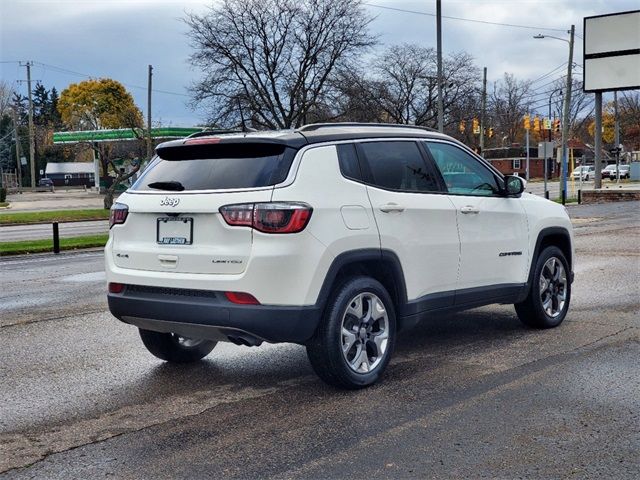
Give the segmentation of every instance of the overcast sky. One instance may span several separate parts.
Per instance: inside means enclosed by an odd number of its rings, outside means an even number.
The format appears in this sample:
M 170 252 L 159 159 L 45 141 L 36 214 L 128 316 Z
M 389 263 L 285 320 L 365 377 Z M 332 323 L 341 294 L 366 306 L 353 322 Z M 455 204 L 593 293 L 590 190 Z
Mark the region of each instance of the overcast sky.
M 125 84 L 142 110 L 146 110 L 147 64 L 154 65 L 154 96 L 152 108 L 154 122 L 160 120 L 163 125 L 188 126 L 202 122 L 206 115 L 189 109 L 187 86 L 199 75 L 186 62 L 191 50 L 186 35 L 186 26 L 181 20 L 185 11 L 203 12 L 212 2 L 193 0 L 0 0 L 0 76 L 26 95 L 26 86 L 18 81 L 26 78 L 26 70 L 15 61 L 33 60 L 32 79 L 42 81 L 47 88 L 54 86 L 60 91 L 70 84 L 90 77 L 111 77 Z M 490 83 L 509 71 L 521 79 L 534 80 L 566 62 L 568 57 L 568 44 L 557 40 L 532 38 L 537 32 L 567 38 L 565 31 L 574 23 L 578 35 L 582 36 L 582 17 L 638 9 L 640 0 L 443 0 L 443 16 L 535 27 L 530 29 L 443 18 L 443 48 L 445 53 L 464 50 L 473 55 L 479 67 L 487 66 Z M 435 14 L 435 0 L 367 0 L 365 8 L 376 17 L 371 30 L 380 36 L 379 50 L 390 44 L 408 42 L 435 48 L 435 17 L 380 8 L 374 5 Z M 543 92 L 549 87 L 544 85 L 566 73 L 566 66 L 533 85 Z M 582 64 L 582 39 L 576 38 L 575 62 Z M 582 70 L 580 66 L 575 71 L 578 76 Z

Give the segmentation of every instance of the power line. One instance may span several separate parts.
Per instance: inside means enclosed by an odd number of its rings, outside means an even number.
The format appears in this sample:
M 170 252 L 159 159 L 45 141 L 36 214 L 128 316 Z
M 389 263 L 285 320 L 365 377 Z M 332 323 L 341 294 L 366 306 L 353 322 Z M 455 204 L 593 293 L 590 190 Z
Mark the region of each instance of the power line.
M 507 27 L 529 29 L 535 30 L 556 31 L 566 33 L 566 29 L 553 28 L 534 26 L 530 26 L 506 23 L 494 22 L 475 19 L 442 15 L 442 18 L 461 21 Z M 364 3 L 364 5 L 382 9 L 415 14 L 433 17 L 437 14 L 422 11 L 418 11 L 385 6 L 369 3 Z
M 96 76 L 90 75 L 83 73 L 71 70 L 61 67 L 41 62 L 33 62 L 47 68 L 51 69 L 60 73 L 67 73 L 73 75 L 81 76 L 87 78 L 99 78 Z M 156 89 L 152 89 L 153 92 L 178 96 L 191 97 L 187 94 Z M 142 86 L 138 85 L 120 82 L 124 85 L 131 88 L 141 89 L 146 91 L 147 87 Z
M 58 73 L 64 73 L 91 79 L 98 78 L 100 76 L 86 74 L 58 66 L 36 61 L 31 63 L 33 63 Z M 157 89 L 153 89 L 152 91 L 158 93 L 177 96 L 190 97 L 188 94 Z M 147 87 L 145 87 L 138 85 L 121 82 L 124 85 L 130 88 L 134 88 L 143 90 L 147 91 Z M 0 61 L 0 63 L 15 63 L 20 64 L 20 61 Z
M 531 81 L 530 80 L 530 84 L 533 84 L 553 74 L 553 73 L 567 65 L 568 62 L 565 62 L 560 65 L 559 65 L 555 68 L 549 72 Z

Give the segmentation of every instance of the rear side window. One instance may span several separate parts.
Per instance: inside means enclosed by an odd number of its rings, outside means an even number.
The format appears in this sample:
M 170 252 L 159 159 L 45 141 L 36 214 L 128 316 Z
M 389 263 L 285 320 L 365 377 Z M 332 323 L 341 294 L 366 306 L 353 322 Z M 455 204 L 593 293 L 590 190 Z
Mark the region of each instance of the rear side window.
M 340 169 L 342 174 L 344 177 L 358 181 L 362 181 L 362 177 L 355 146 L 354 144 L 337 144 L 337 149 Z
M 434 174 L 426 165 L 418 146 L 415 142 L 403 141 L 390 141 L 388 142 L 368 142 L 359 144 L 364 155 L 371 177 L 371 183 L 376 186 L 390 190 L 412 192 L 432 192 L 440 190 Z
M 189 152 L 184 155 L 185 159 L 159 160 L 150 166 L 133 186 L 132 190 L 143 190 L 154 191 L 169 190 L 178 191 L 253 188 L 275 185 L 285 180 L 296 150 L 282 146 L 270 146 L 262 150 L 253 146 L 250 150 L 240 145 L 225 145 L 225 149 L 210 149 L 206 158 L 190 158 Z M 172 153 L 172 157 L 176 158 L 178 154 Z

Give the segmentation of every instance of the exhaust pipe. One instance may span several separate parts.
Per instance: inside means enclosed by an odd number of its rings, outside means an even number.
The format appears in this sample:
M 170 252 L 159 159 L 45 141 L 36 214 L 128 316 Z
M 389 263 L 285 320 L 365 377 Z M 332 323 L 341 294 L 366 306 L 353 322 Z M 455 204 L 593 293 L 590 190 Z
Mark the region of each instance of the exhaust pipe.
M 249 346 L 247 347 L 259 346 L 262 344 L 262 340 L 248 334 L 243 333 L 241 334 L 228 335 L 227 337 L 230 342 L 240 346 Z

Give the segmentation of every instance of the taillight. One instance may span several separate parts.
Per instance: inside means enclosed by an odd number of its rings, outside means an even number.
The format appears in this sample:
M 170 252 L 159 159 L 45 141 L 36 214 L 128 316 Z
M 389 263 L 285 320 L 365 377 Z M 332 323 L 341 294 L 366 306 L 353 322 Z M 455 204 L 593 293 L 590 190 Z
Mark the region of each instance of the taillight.
M 259 305 L 258 300 L 252 295 L 248 293 L 242 292 L 225 292 L 226 298 L 231 302 L 235 304 L 252 305 Z
M 313 210 L 310 206 L 304 203 L 294 202 L 264 202 L 266 203 L 226 205 L 220 208 L 220 212 L 227 223 L 233 226 L 248 226 L 265 233 L 296 233 L 302 231 L 308 223 Z
M 124 289 L 124 285 L 120 283 L 110 282 L 108 285 L 108 289 L 109 293 L 121 293 Z
M 113 227 L 115 225 L 122 224 L 125 222 L 128 215 L 128 206 L 124 204 L 120 203 L 115 203 L 112 207 L 110 211 L 109 228 Z

